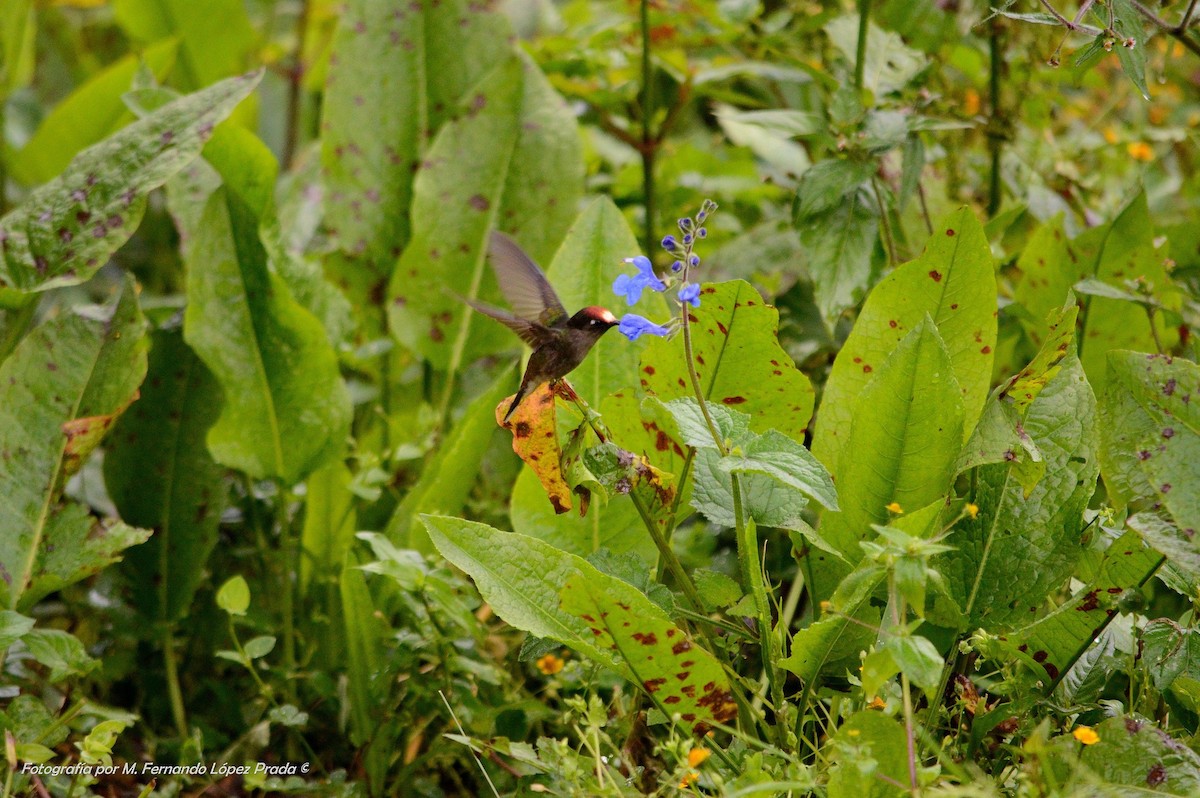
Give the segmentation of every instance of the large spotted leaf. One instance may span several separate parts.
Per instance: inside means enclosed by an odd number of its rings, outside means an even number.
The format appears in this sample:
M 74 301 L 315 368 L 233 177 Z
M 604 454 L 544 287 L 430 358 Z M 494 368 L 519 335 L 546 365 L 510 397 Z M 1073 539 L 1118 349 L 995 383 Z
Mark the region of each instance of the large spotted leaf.
M 1108 380 L 1101 418 L 1101 462 L 1110 496 L 1121 503 L 1160 504 L 1189 537 L 1200 528 L 1200 367 L 1188 360 L 1116 350 L 1108 356 Z
M 414 173 L 442 124 L 458 110 L 460 98 L 509 54 L 506 20 L 482 4 L 461 0 L 422 0 L 400 3 L 389 0 L 351 0 L 340 14 L 329 60 L 323 104 L 322 160 L 327 199 L 325 220 L 334 244 L 345 253 L 366 262 L 368 275 L 386 277 L 409 238 Z
M 937 226 L 922 256 L 895 269 L 873 289 L 834 364 L 822 396 L 812 449 L 835 477 L 841 479 L 841 459 L 848 450 L 846 443 L 860 408 L 871 413 L 870 405 L 863 401 L 864 389 L 904 337 L 930 315 L 946 348 L 962 406 L 962 435 L 968 437 L 980 414 L 988 392 L 996 340 L 996 286 L 989 246 L 982 228 L 970 209 L 964 208 L 949 215 Z
M 118 523 L 98 523 L 81 505 L 61 500 L 66 475 L 80 464 L 133 399 L 147 367 L 144 319 L 138 306 L 132 278 L 127 278 L 116 308 L 102 317 L 65 312 L 31 331 L 0 367 L 0 495 L 0 605 L 9 609 L 24 609 L 41 597 L 96 572 L 118 558 L 123 549 L 146 538 L 150 533 Z
M 674 624 L 664 611 L 633 586 L 608 576 L 577 573 L 570 578 L 561 590 L 561 609 L 584 621 L 594 637 L 594 643 L 618 656 L 653 702 L 669 715 L 676 715 L 697 733 L 702 734 L 713 722 L 728 723 L 736 716 L 737 710 L 722 666 L 711 653 L 695 644 L 684 631 Z
M 459 117 L 444 125 L 426 154 L 416 178 L 412 203 L 412 236 L 394 272 L 388 289 L 390 329 L 401 343 L 425 357 L 435 368 L 446 369 L 512 346 L 512 332 L 471 310 L 459 297 L 478 298 L 493 304 L 504 304 L 494 278 L 484 259 L 489 230 L 500 229 L 512 234 L 534 260 L 546 266 L 575 216 L 582 188 L 583 163 L 577 126 L 573 115 L 542 74 L 525 56 L 515 55 L 499 64 L 471 90 Z
M 773 428 L 797 441 L 803 441 L 814 403 L 814 391 L 807 377 L 799 371 L 777 341 L 778 314 L 748 283 L 738 280 L 702 286 L 700 308 L 688 308 L 692 324 L 693 352 L 701 389 L 707 401 L 727 405 L 751 416 L 750 428 L 761 433 Z M 641 386 L 665 401 L 693 394 L 681 341 L 660 339 L 647 348 L 642 358 Z
M 46 290 L 85 281 L 133 234 L 144 212 L 147 194 L 186 166 L 198 155 L 214 129 L 257 85 L 263 73 L 259 72 L 225 80 L 201 91 L 177 99 L 80 153 L 59 177 L 35 190 L 25 202 L 0 220 L 0 294 Z

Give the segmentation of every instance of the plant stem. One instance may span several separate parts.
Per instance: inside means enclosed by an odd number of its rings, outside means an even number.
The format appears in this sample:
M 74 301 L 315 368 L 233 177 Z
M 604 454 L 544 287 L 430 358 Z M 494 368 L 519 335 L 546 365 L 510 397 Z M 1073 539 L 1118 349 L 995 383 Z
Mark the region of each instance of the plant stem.
M 174 649 L 173 626 L 167 624 L 163 630 L 161 642 L 163 652 L 165 672 L 169 701 L 174 722 L 181 739 L 187 739 L 188 729 L 185 709 L 179 680 L 177 663 Z
M 7 170 L 5 158 L 0 157 L 0 217 L 8 212 L 7 196 Z M 7 139 L 5 132 L 6 128 L 6 116 L 7 98 L 0 98 L 0 152 L 4 149 Z
M 857 41 L 855 69 L 855 87 L 860 93 L 864 85 L 866 52 L 867 48 L 869 28 L 870 0 L 858 0 L 859 22 Z
M 898 259 L 889 216 L 878 179 L 873 177 L 871 181 L 872 189 L 875 195 L 880 215 L 880 224 L 884 239 L 889 265 L 893 267 L 897 265 Z
M 304 46 L 309 16 L 310 5 L 309 0 L 301 0 L 301 6 L 296 25 L 296 49 L 293 64 L 288 73 L 289 81 L 287 105 L 287 127 L 282 162 L 285 169 L 292 165 L 298 145 L 299 137 L 300 118 L 302 113 L 302 103 L 301 90 L 306 67 L 304 60 Z
M 642 135 L 639 149 L 642 161 L 644 204 L 644 235 L 643 246 L 647 255 L 655 251 L 656 239 L 654 230 L 656 216 L 655 163 L 658 143 L 653 133 L 654 90 L 651 56 L 651 45 L 649 15 L 649 0 L 640 0 L 641 71 L 642 75 L 641 108 Z
M 1191 0 L 1187 6 L 1179 24 L 1178 29 L 1182 32 L 1186 31 L 1190 25 L 1198 0 Z
M 1002 200 L 1002 183 L 1001 168 L 1003 139 L 1000 134 L 1001 115 L 1000 104 L 1000 83 L 1002 67 L 1002 58 L 999 20 L 993 20 L 990 26 L 989 46 L 990 54 L 990 77 L 989 88 L 990 118 L 988 128 L 988 143 L 991 154 L 991 165 L 988 206 L 988 216 L 993 217 L 998 213 Z
M 1149 305 L 1145 306 L 1151 334 L 1158 354 L 1164 354 L 1165 350 L 1155 323 L 1155 309 Z
M 280 571 L 280 585 L 283 619 L 283 655 L 285 674 L 285 693 L 289 703 L 298 704 L 295 685 L 296 655 L 295 626 L 295 587 L 292 575 L 298 572 L 298 545 L 287 517 L 287 502 L 286 493 L 282 486 L 277 486 L 276 497 L 277 508 L 276 513 L 280 531 L 280 549 L 283 562 Z

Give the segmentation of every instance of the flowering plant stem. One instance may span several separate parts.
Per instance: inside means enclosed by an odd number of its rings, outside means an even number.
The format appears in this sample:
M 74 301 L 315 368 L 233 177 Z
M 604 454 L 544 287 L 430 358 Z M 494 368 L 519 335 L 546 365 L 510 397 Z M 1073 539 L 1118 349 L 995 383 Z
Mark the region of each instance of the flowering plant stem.
M 771 693 L 771 702 L 776 715 L 775 732 L 779 746 L 786 749 L 786 730 L 780 714 L 784 706 L 783 688 L 774 665 L 781 655 L 773 627 L 771 609 L 763 577 L 756 530 L 745 522 L 739 475 L 730 474 L 738 558 L 745 589 L 749 591 L 754 601 L 763 666 Z M 722 456 L 728 455 L 729 451 L 712 418 L 695 367 L 695 360 L 690 329 L 690 309 L 684 304 L 681 313 L 682 334 L 685 352 L 685 361 L 693 391 L 715 445 Z M 689 282 L 690 263 L 685 260 L 683 275 L 684 284 Z
M 695 617 L 707 618 L 704 606 L 693 581 L 684 568 L 671 546 L 670 539 L 675 527 L 677 506 L 673 507 L 670 522 L 664 534 L 654 522 L 643 500 L 632 490 L 628 495 L 633 503 L 664 563 L 680 587 Z M 601 419 L 575 391 L 571 390 L 567 395 L 576 405 L 582 415 L 601 442 L 609 441 L 611 435 Z M 745 729 L 753 728 L 756 716 L 741 691 L 733 688 L 732 693 L 739 710 L 739 716 Z M 710 653 L 720 657 L 722 650 L 717 646 L 708 623 L 693 623 L 702 636 Z M 722 667 L 733 676 L 737 676 L 727 662 L 722 661 Z M 665 712 L 665 708 L 658 706 Z

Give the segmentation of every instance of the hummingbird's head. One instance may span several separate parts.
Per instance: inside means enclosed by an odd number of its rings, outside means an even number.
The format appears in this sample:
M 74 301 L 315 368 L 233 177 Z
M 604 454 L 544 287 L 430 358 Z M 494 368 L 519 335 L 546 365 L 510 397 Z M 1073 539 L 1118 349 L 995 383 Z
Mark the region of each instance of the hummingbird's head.
M 568 328 L 592 334 L 598 337 L 611 328 L 618 325 L 619 321 L 608 309 L 596 306 L 588 306 L 575 313 L 567 323 Z

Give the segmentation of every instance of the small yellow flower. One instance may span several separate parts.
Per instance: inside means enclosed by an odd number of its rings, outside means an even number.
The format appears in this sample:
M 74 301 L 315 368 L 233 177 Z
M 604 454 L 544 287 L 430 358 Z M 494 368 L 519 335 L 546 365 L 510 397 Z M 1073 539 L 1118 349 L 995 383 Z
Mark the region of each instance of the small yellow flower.
M 979 508 L 976 504 L 972 503 L 968 503 L 965 507 L 965 511 L 970 517 L 973 520 L 977 518 L 979 512 Z
M 819 602 L 819 606 L 822 612 L 827 612 L 831 610 L 833 606 L 831 601 L 827 600 L 823 600 Z
M 1103 137 L 1108 144 L 1116 144 L 1119 139 L 1117 132 L 1113 126 L 1107 126 L 1103 132 Z
M 1071 732 L 1075 738 L 1084 745 L 1092 745 L 1100 741 L 1099 735 L 1089 726 L 1079 726 Z
M 1153 105 L 1148 110 L 1147 115 L 1150 122 L 1155 125 L 1161 125 L 1168 118 L 1168 111 L 1166 107 L 1162 105 Z
M 689 773 L 683 777 L 679 784 L 679 789 L 687 789 L 692 784 L 696 782 L 698 778 L 698 774 L 694 773 Z
M 536 666 L 539 671 L 546 675 L 553 675 L 558 673 L 564 668 L 564 660 L 550 652 L 536 661 Z
M 973 116 L 978 114 L 981 108 L 981 101 L 979 93 L 974 88 L 968 88 L 964 95 L 964 110 L 967 116 Z
M 1131 142 L 1127 147 L 1127 152 L 1133 159 L 1145 162 L 1153 160 L 1154 156 L 1154 152 L 1150 145 L 1144 142 Z
M 886 509 L 892 513 L 897 514 L 903 514 L 904 512 L 903 508 L 897 502 L 893 501 L 893 502 L 887 505 Z
M 695 747 L 690 750 L 688 754 L 688 763 L 690 767 L 694 768 L 698 767 L 711 756 L 711 751 L 703 747 Z
M 867 706 L 868 709 L 881 710 L 886 707 L 886 703 L 878 696 L 875 696 Z

